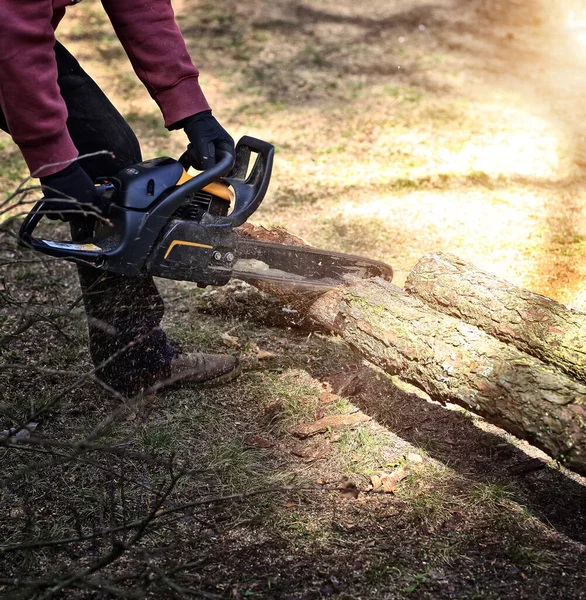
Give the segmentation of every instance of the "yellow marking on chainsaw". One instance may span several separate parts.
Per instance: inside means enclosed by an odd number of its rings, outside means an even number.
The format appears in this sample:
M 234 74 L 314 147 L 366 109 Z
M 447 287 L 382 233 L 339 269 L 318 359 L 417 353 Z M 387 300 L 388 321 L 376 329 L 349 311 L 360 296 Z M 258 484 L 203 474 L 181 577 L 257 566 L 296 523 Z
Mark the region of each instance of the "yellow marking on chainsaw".
M 218 182 L 213 182 L 202 188 L 204 192 L 205 191 L 232 203 L 234 199 L 234 192 L 226 185 L 222 183 Z
M 234 192 L 226 185 L 222 183 L 218 182 L 213 182 L 202 188 L 202 190 L 230 202 L 234 201 Z M 185 169 L 181 176 L 176 185 L 181 185 L 193 178 Z
M 169 246 L 164 256 L 164 259 L 167 259 L 173 248 L 177 246 L 188 246 L 204 248 L 211 249 L 214 247 L 213 246 L 199 243 L 179 240 L 174 240 Z
M 193 178 L 192 176 L 188 174 L 188 172 L 184 169 L 182 174 L 176 185 L 181 185 Z

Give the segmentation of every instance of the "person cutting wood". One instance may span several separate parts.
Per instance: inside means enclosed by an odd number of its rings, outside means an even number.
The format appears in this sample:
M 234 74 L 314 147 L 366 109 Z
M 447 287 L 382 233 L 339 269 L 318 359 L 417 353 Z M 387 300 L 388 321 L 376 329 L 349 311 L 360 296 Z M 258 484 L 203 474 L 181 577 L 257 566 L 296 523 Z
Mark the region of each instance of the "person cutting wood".
M 139 143 L 132 129 L 99 87 L 55 36 L 55 31 L 69 6 L 81 0 L 1 0 L 0 7 L 2 30 L 0 37 L 0 128 L 9 133 L 20 149 L 32 176 L 40 178 L 49 211 L 48 217 L 70 222 L 73 238 L 79 240 L 88 236 L 92 221 L 72 202 L 71 198 L 99 213 L 100 205 L 93 183 L 96 177 L 112 175 L 142 160 Z M 239 360 L 234 356 L 198 353 L 179 356 L 160 327 L 165 306 L 151 276 L 128 277 L 116 274 L 99 272 L 92 267 L 77 265 L 88 325 L 90 353 L 100 379 L 115 390 L 126 395 L 135 394 L 159 382 L 187 383 L 206 385 L 225 383 L 240 374 Z M 183 129 L 187 135 L 193 167 L 201 170 L 213 167 L 220 152 L 234 153 L 234 141 L 213 115 L 199 83 L 199 73 L 189 55 L 169 0 L 102 0 L 102 4 L 131 62 L 135 72 L 159 107 L 168 130 Z M 77 158 L 103 150 L 110 153 Z

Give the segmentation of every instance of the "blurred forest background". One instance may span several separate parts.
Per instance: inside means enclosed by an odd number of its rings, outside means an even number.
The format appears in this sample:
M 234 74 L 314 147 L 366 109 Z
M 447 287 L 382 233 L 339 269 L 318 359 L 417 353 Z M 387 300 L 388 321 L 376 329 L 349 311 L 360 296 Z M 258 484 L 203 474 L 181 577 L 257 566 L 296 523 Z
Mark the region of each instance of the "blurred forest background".
M 181 348 L 240 352 L 247 370 L 239 381 L 219 391 L 171 393 L 125 410 L 82 373 L 91 371 L 73 266 L 33 259 L 3 230 L 0 248 L 1 308 L 0 431 L 34 420 L 44 441 L 28 451 L 3 447 L 0 533 L 0 597 L 309 598 L 586 598 L 586 484 L 539 452 L 454 406 L 449 411 L 427 401 L 423 394 L 366 367 L 335 339 L 208 312 L 204 294 L 188 283 L 160 282 L 168 307 L 165 326 Z M 419 258 L 428 252 L 447 251 L 515 284 L 586 311 L 586 5 L 574 0 L 254 0 L 174 0 L 176 14 L 214 113 L 235 139 L 248 134 L 276 145 L 275 169 L 268 195 L 252 222 L 285 227 L 316 246 L 365 255 L 393 264 L 399 286 Z M 181 154 L 186 142 L 183 133 L 166 131 L 156 106 L 136 78 L 98 0 L 70 7 L 57 35 L 104 90 L 139 135 L 144 157 Z M 339 432 L 328 431 L 321 445 L 296 440 L 290 433 L 297 424 L 328 414 L 348 414 L 360 409 L 376 420 Z M 6 198 L 27 173 L 17 148 L 4 134 L 0 138 L 0 189 Z M 329 400 L 328 374 L 367 369 L 362 390 Z M 373 475 L 400 472 L 400 484 L 388 494 L 371 494 Z M 17 304 L 40 318 L 18 335 Z M 311 490 L 312 486 L 344 487 L 350 482 L 361 493 Z M 266 488 L 282 491 L 229 501 L 225 498 Z

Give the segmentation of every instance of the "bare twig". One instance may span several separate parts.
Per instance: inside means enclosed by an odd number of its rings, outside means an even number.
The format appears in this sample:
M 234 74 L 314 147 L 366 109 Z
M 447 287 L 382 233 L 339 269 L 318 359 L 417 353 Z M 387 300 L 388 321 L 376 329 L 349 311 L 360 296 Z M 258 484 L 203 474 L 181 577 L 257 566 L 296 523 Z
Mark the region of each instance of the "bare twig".
M 171 478 L 169 484 L 164 492 L 156 501 L 148 516 L 142 520 L 134 535 L 125 543 L 115 540 L 109 553 L 96 561 L 81 572 L 74 573 L 64 578 L 59 582 L 48 590 L 39 600 L 47 600 L 60 591 L 70 586 L 94 573 L 99 571 L 119 559 L 122 555 L 139 541 L 143 536 L 150 522 L 156 518 L 162 505 L 173 490 L 181 477 L 181 473 L 177 474 L 173 473 L 173 464 L 171 459 L 169 466 Z
M 295 487 L 287 486 L 267 488 L 223 496 L 205 497 L 188 503 L 184 503 L 164 510 L 158 510 L 163 502 L 158 502 L 157 509 L 145 525 L 145 519 L 137 520 L 128 524 L 110 528 L 81 536 L 74 536 L 52 540 L 39 540 L 10 545 L 0 545 L 0 553 L 64 545 L 83 542 L 127 530 L 136 529 L 145 527 L 152 522 L 175 513 L 181 512 L 194 507 L 227 502 L 241 501 L 261 495 L 309 491 L 342 491 L 347 488 L 316 486 L 301 486 Z M 166 497 L 158 499 L 164 501 Z

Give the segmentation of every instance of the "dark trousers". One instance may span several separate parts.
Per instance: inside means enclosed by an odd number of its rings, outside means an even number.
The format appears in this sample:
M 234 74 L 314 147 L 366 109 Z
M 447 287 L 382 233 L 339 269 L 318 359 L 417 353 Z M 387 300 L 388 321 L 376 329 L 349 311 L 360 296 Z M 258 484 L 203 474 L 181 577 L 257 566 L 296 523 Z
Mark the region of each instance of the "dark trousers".
M 89 266 L 77 266 L 88 323 L 90 353 L 100 379 L 118 391 L 127 394 L 133 394 L 141 388 L 150 385 L 156 378 L 170 376 L 170 360 L 176 355 L 159 326 L 165 308 L 152 278 L 147 275 L 132 278 L 101 272 Z M 101 155 L 80 160 L 81 165 L 92 179 L 101 176 L 113 175 L 121 169 L 141 161 L 141 150 L 135 134 L 98 86 L 83 70 L 77 60 L 58 42 L 55 48 L 58 70 L 58 82 L 68 110 L 67 128 L 80 155 L 103 150 L 111 151 L 115 156 Z M 72 227 L 72 235 L 79 240 L 87 235 L 86 227 Z M 5 118 L 0 111 L 0 128 L 8 131 Z M 48 155 L 47 163 L 53 162 Z

